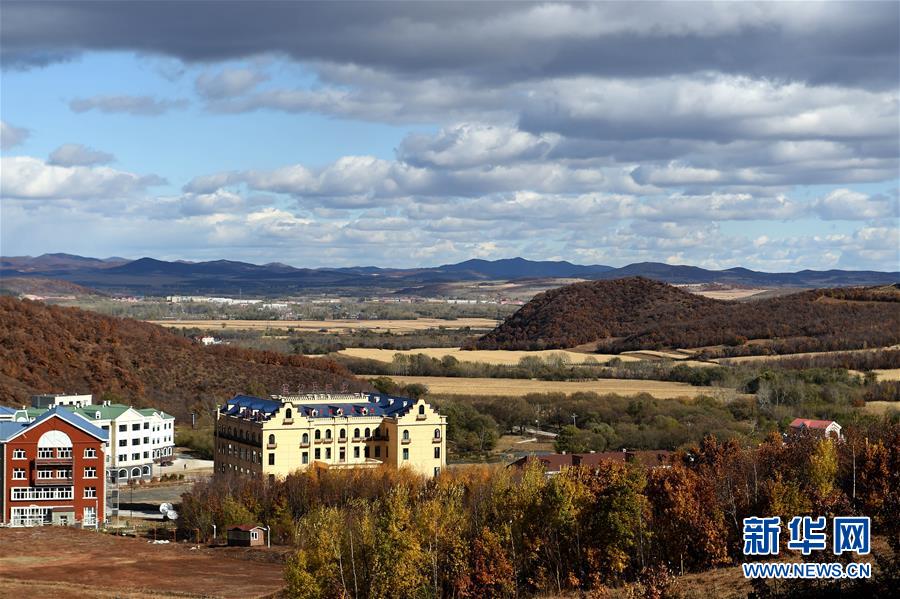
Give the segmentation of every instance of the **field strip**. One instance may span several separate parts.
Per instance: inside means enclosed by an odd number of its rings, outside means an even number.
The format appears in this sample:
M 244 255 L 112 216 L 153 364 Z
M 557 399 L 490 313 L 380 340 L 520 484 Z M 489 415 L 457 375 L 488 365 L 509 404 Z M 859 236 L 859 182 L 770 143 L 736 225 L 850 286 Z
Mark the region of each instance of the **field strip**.
M 612 358 L 619 357 L 624 362 L 632 362 L 639 361 L 640 357 L 630 356 L 619 356 L 607 354 L 587 354 L 561 350 L 524 351 L 504 350 L 462 350 L 458 348 L 421 348 L 409 350 L 400 350 L 361 348 L 348 348 L 337 353 L 351 357 L 370 359 L 390 363 L 396 353 L 407 355 L 423 354 L 433 358 L 440 359 L 446 356 L 451 356 L 462 362 L 476 362 L 501 365 L 516 365 L 522 357 L 537 357 L 542 359 L 555 356 L 563 357 L 573 364 L 580 364 L 591 358 L 596 361 L 602 363 Z
M 448 396 L 461 395 L 516 396 L 531 393 L 557 393 L 595 392 L 601 394 L 633 395 L 644 392 L 661 399 L 681 397 L 691 397 L 714 394 L 718 389 L 707 387 L 696 387 L 686 384 L 666 381 L 618 379 L 602 379 L 594 381 L 549 381 L 525 379 L 477 378 L 412 376 L 392 376 L 391 379 L 404 384 L 425 384 L 431 394 Z
M 894 345 L 892 346 L 875 348 L 851 350 L 841 350 L 821 352 L 810 352 L 789 354 L 767 355 L 744 356 L 720 358 L 713 360 L 721 364 L 751 362 L 770 360 L 779 360 L 802 357 L 807 357 L 824 356 L 838 354 L 845 354 L 868 353 L 883 350 L 895 350 L 900 349 L 900 345 Z
M 497 320 L 486 318 L 460 318 L 453 320 L 433 318 L 421 318 L 413 320 L 358 320 L 354 319 L 332 320 L 156 320 L 147 322 L 170 328 L 195 328 L 217 330 L 245 330 L 290 329 L 305 332 L 327 331 L 340 333 L 352 330 L 366 330 L 378 332 L 408 333 L 432 328 L 459 329 L 467 327 L 474 329 L 488 330 L 493 328 L 498 324 Z

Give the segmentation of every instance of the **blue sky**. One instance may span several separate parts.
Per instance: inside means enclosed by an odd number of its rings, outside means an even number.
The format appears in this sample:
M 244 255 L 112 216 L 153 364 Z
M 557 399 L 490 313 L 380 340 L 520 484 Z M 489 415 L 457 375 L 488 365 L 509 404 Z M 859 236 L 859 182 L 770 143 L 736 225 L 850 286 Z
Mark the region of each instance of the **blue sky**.
M 7 256 L 50 252 L 198 260 L 223 258 L 311 266 L 371 264 L 403 267 L 512 256 L 615 265 L 649 261 L 780 271 L 835 268 L 898 270 L 898 144 L 898 4 L 562 4 L 465 4 L 189 3 L 28 3 L 4 2 L 0 109 L 3 143 L 0 201 L 0 253 Z

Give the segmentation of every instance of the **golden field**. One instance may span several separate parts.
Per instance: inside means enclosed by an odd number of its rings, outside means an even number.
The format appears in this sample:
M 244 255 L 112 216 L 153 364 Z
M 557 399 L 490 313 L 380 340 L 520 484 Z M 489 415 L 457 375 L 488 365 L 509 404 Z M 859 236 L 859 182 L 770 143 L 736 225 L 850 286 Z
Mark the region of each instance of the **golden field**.
M 864 353 L 888 349 L 889 350 L 900 349 L 900 345 L 892 345 L 894 346 L 865 349 L 853 350 L 844 350 L 820 352 L 811 352 L 790 354 L 770 355 L 761 355 L 719 358 L 713 361 L 723 364 L 785 359 L 801 357 L 822 356 L 833 354 L 845 354 Z
M 324 330 L 335 333 L 347 332 L 353 330 L 367 330 L 377 332 L 406 333 L 435 328 L 458 329 L 469 327 L 473 329 L 493 329 L 499 322 L 488 318 L 460 318 L 453 320 L 448 320 L 433 318 L 420 318 L 413 320 L 358 320 L 354 319 L 338 320 L 168 320 L 148 321 L 154 324 L 172 328 L 194 328 L 220 330 L 241 330 L 292 329 L 299 331 L 313 332 Z
M 530 393 L 561 393 L 592 392 L 603 394 L 633 395 L 646 392 L 655 397 L 665 399 L 713 394 L 720 390 L 708 387 L 694 387 L 688 384 L 662 381 L 631 380 L 621 379 L 605 379 L 589 381 L 549 381 L 526 379 L 435 377 L 423 376 L 399 376 L 391 375 L 390 378 L 403 384 L 423 384 L 428 387 L 430 394 L 446 396 L 462 395 L 505 396 L 518 396 Z
M 562 350 L 525 351 L 503 350 L 464 350 L 458 348 L 421 348 L 409 350 L 376 349 L 370 348 L 350 348 L 336 352 L 350 357 L 369 359 L 389 363 L 393 360 L 393 356 L 398 353 L 407 355 L 424 354 L 433 358 L 440 359 L 446 356 L 452 356 L 461 362 L 476 362 L 500 365 L 516 365 L 522 357 L 534 357 L 545 358 L 555 356 L 562 356 L 568 359 L 570 363 L 581 364 L 590 357 L 601 363 L 618 356 L 623 361 L 639 361 L 639 357 L 623 355 L 619 356 L 604 354 L 588 354 Z

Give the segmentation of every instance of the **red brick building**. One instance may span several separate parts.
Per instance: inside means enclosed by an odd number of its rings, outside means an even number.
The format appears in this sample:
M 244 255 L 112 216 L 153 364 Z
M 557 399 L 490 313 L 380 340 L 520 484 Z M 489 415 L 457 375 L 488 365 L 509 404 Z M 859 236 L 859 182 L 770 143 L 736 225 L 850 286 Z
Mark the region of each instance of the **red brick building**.
M 31 422 L 0 422 L 0 461 L 2 465 L 2 522 L 11 525 L 32 525 L 49 524 L 95 526 L 104 519 L 105 475 L 105 445 L 108 433 L 68 410 L 53 408 Z

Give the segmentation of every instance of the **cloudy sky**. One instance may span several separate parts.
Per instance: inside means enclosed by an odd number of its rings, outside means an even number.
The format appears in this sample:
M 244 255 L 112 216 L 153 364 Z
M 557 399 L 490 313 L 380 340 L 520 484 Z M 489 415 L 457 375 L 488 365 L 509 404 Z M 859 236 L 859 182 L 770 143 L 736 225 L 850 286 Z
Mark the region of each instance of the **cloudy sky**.
M 593 4 L 487 3 L 41 2 L 2 2 L 0 252 L 6 256 L 50 252 L 198 260 L 222 258 L 310 266 L 360 265 L 401 266 L 434 265 L 472 258 L 522 257 L 615 265 L 649 261 L 780 271 L 835 268 L 897 270 L 900 143 L 900 3 L 627 3 Z

